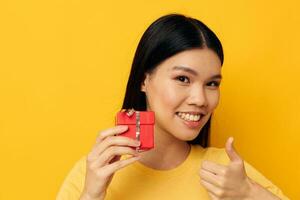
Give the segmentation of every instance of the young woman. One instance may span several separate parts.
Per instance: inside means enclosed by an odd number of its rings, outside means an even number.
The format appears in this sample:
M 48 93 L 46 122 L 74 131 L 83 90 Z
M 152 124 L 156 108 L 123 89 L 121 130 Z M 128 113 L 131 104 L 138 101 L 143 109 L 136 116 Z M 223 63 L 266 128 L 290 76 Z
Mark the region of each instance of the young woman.
M 155 147 L 150 151 L 138 152 L 132 149 L 140 145 L 137 141 L 123 136 L 117 136 L 127 130 L 128 126 L 117 126 L 101 131 L 93 148 L 87 156 L 78 161 L 65 180 L 57 196 L 57 200 L 130 200 L 151 200 L 155 199 L 170 200 L 184 199 L 195 200 L 216 199 L 229 200 L 267 200 L 288 199 L 279 189 L 239 156 L 233 146 L 233 138 L 228 139 L 224 149 L 208 147 L 210 124 L 212 114 L 218 104 L 220 95 L 221 69 L 223 62 L 223 52 L 221 43 L 215 34 L 204 24 L 196 19 L 179 14 L 170 14 L 162 17 L 153 22 L 143 35 L 136 50 L 128 82 L 122 109 L 146 110 L 155 112 Z

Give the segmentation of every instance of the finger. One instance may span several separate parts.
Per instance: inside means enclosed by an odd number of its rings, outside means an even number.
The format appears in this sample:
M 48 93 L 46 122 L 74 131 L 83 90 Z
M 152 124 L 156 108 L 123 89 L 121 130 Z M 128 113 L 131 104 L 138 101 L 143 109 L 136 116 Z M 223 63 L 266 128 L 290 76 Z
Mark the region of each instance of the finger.
M 97 158 L 90 166 L 93 168 L 103 167 L 104 166 L 108 164 L 114 157 L 124 155 L 131 155 L 136 156 L 140 155 L 134 150 L 128 147 L 112 146 L 105 150 L 102 155 Z
M 106 157 L 105 165 L 113 163 L 113 160 L 118 159 L 116 160 L 120 160 L 121 156 L 136 156 L 134 157 L 140 156 L 139 152 L 136 151 L 136 150 L 129 147 L 124 147 L 120 146 L 122 147 L 111 147 L 111 150 L 107 149 L 107 155 L 103 154 L 103 157 Z M 115 158 L 118 157 L 120 158 Z
M 103 170 L 107 171 L 107 175 L 108 173 L 109 175 L 115 173 L 116 171 L 121 169 L 127 166 L 140 159 L 140 156 L 135 156 L 137 157 L 131 157 L 127 159 L 121 160 L 105 166 L 104 165 Z
M 100 132 L 99 135 L 96 140 L 96 144 L 97 144 L 104 140 L 106 137 L 111 136 L 117 135 L 120 134 L 124 132 L 128 129 L 128 126 L 126 125 L 120 125 L 113 127 Z
M 227 154 L 229 158 L 232 162 L 239 161 L 241 161 L 241 158 L 235 149 L 233 145 L 233 141 L 234 139 L 233 137 L 229 137 L 226 143 L 225 149 Z
M 202 160 L 201 168 L 214 174 L 219 175 L 224 175 L 226 171 L 226 166 L 212 162 L 213 161 L 204 160 L 203 162 Z
M 219 197 L 223 196 L 223 190 L 216 186 L 204 180 L 201 180 L 201 184 L 207 189 L 209 193 L 211 193 L 215 196 Z
M 140 146 L 140 142 L 136 140 L 127 137 L 121 136 L 108 136 L 110 137 L 106 137 L 102 142 L 98 144 L 94 147 L 93 152 L 92 154 L 95 156 L 101 155 L 105 150 L 111 146 L 129 146 L 136 147 Z
M 213 173 L 212 173 L 209 171 L 202 169 L 201 169 L 199 174 L 200 174 L 201 179 L 204 180 L 205 180 L 205 181 L 222 188 L 223 186 L 221 182 L 221 180 L 219 176 Z
M 118 156 L 116 156 L 112 159 L 109 161 L 109 165 L 110 164 L 114 162 L 118 161 L 122 158 L 121 157 L 119 154 Z
M 208 192 L 209 195 L 211 200 L 218 200 L 218 197 L 212 193 L 210 192 Z

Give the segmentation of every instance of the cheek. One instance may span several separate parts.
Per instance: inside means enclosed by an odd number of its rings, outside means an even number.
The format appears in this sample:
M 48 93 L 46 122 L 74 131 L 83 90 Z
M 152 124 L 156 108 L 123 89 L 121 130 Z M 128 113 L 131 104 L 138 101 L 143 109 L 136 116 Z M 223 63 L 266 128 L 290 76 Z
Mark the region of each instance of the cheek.
M 167 83 L 162 83 L 156 86 L 151 88 L 151 97 L 154 110 L 156 108 L 154 107 L 159 107 L 159 109 L 163 109 L 164 110 L 168 109 L 172 109 L 180 104 L 180 102 L 183 98 L 182 97 L 182 91 L 181 93 L 176 90 L 176 88 L 172 87 L 172 85 L 166 82 Z
M 160 101 L 165 107 L 166 108 L 171 107 L 169 106 L 174 106 L 179 103 L 180 99 L 180 97 L 178 93 L 175 89 L 170 86 L 168 87 L 161 87 L 159 90 L 159 95 L 158 97 Z
M 216 108 L 219 102 L 220 92 L 218 91 L 212 91 L 212 92 L 208 94 L 209 109 L 212 110 Z

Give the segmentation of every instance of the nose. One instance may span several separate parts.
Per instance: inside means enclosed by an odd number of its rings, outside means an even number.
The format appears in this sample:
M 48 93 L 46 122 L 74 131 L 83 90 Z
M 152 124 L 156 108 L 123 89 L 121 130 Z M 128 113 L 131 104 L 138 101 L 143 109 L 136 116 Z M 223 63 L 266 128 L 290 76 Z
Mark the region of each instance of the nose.
M 208 105 L 207 96 L 205 90 L 202 86 L 196 86 L 198 87 L 193 87 L 190 91 L 188 102 L 189 105 L 194 105 L 198 107 L 207 107 Z

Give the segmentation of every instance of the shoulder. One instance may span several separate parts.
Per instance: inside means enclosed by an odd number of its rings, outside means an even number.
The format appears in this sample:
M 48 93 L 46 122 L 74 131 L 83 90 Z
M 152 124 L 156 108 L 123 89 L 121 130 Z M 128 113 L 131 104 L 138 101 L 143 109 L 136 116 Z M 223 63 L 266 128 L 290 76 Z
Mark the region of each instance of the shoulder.
M 209 160 L 220 164 L 224 164 L 224 165 L 229 163 L 229 159 L 224 148 L 209 147 L 203 148 L 202 146 L 198 145 L 192 145 L 193 151 L 195 155 L 199 158 L 201 158 L 205 160 Z
M 77 179 L 81 178 L 80 179 L 85 175 L 86 169 L 86 156 L 82 156 L 78 161 L 76 161 L 69 173 L 67 177 L 68 178 Z
M 57 195 L 56 200 L 75 200 L 79 199 L 80 196 L 84 186 L 85 177 L 86 169 L 86 156 L 83 156 L 76 162 L 68 173 L 61 186 Z

